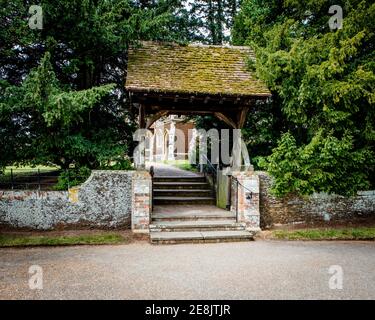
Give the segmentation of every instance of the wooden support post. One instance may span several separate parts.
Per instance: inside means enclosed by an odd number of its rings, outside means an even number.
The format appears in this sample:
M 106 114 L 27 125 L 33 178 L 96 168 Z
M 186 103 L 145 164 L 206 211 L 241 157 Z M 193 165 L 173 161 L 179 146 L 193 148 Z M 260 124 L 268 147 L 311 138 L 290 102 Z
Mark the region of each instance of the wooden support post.
M 137 155 L 141 158 L 139 158 L 139 163 L 136 162 L 137 171 L 138 170 L 144 170 L 145 168 L 145 161 L 146 157 L 145 150 L 145 141 L 142 142 L 144 143 L 143 147 L 141 147 L 139 151 L 141 154 Z M 145 109 L 145 105 L 143 104 L 139 104 L 139 127 L 140 129 L 144 129 L 146 128 Z M 138 143 L 142 143 L 141 139 L 140 142 Z
M 227 178 L 227 195 L 226 210 L 229 211 L 231 210 L 231 202 L 232 192 L 231 194 L 232 186 L 232 179 L 231 175 L 228 175 Z
M 248 113 L 249 107 L 243 107 L 240 112 L 238 116 L 238 119 L 237 128 L 241 129 L 244 125 L 246 121 L 246 118 Z
M 233 140 L 232 159 L 232 170 L 236 171 L 240 171 L 242 162 L 241 145 L 241 137 L 240 130 L 233 130 Z
M 236 125 L 232 119 L 231 119 L 227 116 L 220 112 L 215 112 L 214 114 L 216 117 L 224 122 L 229 126 L 233 128 L 236 128 Z
M 145 113 L 145 105 L 141 104 L 139 106 L 139 128 L 143 129 L 146 128 Z
M 168 115 L 168 111 L 160 111 L 158 112 L 147 119 L 146 125 L 146 129 L 149 129 L 155 121 L 156 121 L 160 118 Z

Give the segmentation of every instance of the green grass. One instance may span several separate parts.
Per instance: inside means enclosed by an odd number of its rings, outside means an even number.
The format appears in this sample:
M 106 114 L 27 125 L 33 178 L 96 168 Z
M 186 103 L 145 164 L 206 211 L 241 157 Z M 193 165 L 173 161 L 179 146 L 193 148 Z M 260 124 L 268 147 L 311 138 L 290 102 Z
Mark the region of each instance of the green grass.
M 6 166 L 4 172 L 6 174 L 10 174 L 11 170 L 12 169 L 13 169 L 13 173 L 18 173 L 16 174 L 24 173 L 24 172 L 29 174 L 30 173 L 36 173 L 39 168 L 40 172 L 48 172 L 57 170 L 61 169 L 59 167 L 49 166 L 37 166 L 33 167 L 29 166 L 19 166 L 21 167 L 13 166 Z
M 189 160 L 164 160 L 163 163 L 168 164 L 169 164 L 176 167 L 180 169 L 189 171 L 196 172 L 198 171 L 196 167 L 192 166 L 189 162 Z
M 89 245 L 112 244 L 118 244 L 127 242 L 127 239 L 119 234 L 113 233 L 103 233 L 99 234 L 82 235 L 60 236 L 40 236 L 8 235 L 0 235 L 0 247 L 6 247 L 29 246 L 56 246 L 79 245 Z
M 0 180 L 9 180 L 11 175 L 11 171 L 13 171 L 13 174 L 15 178 L 24 176 L 28 176 L 37 175 L 38 171 L 38 168 L 40 173 L 47 173 L 59 170 L 60 169 L 59 167 L 47 166 L 38 166 L 34 167 L 28 166 L 23 166 L 19 167 L 15 166 L 9 166 L 5 167 L 4 171 L 0 176 Z
M 332 228 L 328 229 L 318 229 L 290 230 L 286 231 L 284 230 L 279 230 L 273 231 L 273 238 L 287 240 L 375 240 L 375 227 L 357 227 L 355 228 L 348 228 L 336 229 Z
M 9 188 L 12 181 L 12 177 L 11 172 L 13 172 L 13 181 L 15 184 L 15 188 L 26 189 L 30 187 L 35 188 L 40 181 L 44 189 L 51 187 L 53 185 L 48 185 L 42 180 L 49 177 L 56 176 L 57 178 L 59 167 L 49 166 L 39 166 L 41 165 L 33 167 L 29 166 L 9 166 L 5 167 L 3 171 L 0 171 L 0 183 L 6 185 L 2 185 L 2 188 Z M 40 174 L 38 179 L 38 169 Z

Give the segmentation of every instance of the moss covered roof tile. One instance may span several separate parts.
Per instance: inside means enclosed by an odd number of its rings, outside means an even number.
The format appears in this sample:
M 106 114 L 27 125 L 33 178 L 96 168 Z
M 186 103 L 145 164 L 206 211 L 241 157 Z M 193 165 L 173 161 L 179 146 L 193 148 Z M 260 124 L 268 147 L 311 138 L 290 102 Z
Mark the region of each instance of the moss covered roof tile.
M 168 93 L 197 94 L 210 94 L 248 96 L 269 96 L 270 92 L 264 83 L 255 77 L 254 73 L 250 72 L 247 66 L 247 59 L 254 59 L 254 52 L 248 47 L 192 45 L 182 45 L 167 43 L 143 42 L 140 47 L 129 49 L 126 88 L 130 91 L 138 91 Z

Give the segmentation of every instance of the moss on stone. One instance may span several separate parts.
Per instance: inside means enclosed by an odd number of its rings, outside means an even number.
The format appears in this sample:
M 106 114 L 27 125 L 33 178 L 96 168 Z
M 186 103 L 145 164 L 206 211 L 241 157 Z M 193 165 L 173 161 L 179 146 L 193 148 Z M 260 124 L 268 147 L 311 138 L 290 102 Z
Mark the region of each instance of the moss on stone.
M 188 45 L 184 46 L 176 44 L 149 42 L 143 42 L 141 46 L 129 50 L 129 55 L 126 88 L 131 91 L 148 91 L 164 93 L 180 93 L 234 95 L 241 96 L 270 95 L 269 91 L 263 82 L 256 78 L 254 72 L 250 71 L 247 65 L 248 58 L 255 59 L 253 51 L 248 47 Z

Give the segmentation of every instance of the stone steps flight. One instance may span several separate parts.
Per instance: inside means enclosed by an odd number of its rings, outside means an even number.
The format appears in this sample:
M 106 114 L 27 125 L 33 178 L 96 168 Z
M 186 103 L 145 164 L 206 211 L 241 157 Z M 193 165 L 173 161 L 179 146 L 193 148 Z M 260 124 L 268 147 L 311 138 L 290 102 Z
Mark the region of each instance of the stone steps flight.
M 153 179 L 153 205 L 162 209 L 152 214 L 152 221 L 150 225 L 150 243 L 155 244 L 205 243 L 225 242 L 232 241 L 248 241 L 253 239 L 254 232 L 247 230 L 245 224 L 236 222 L 236 218 L 233 213 L 220 209 L 214 207 L 216 204 L 215 194 L 211 187 L 204 176 L 155 176 Z

